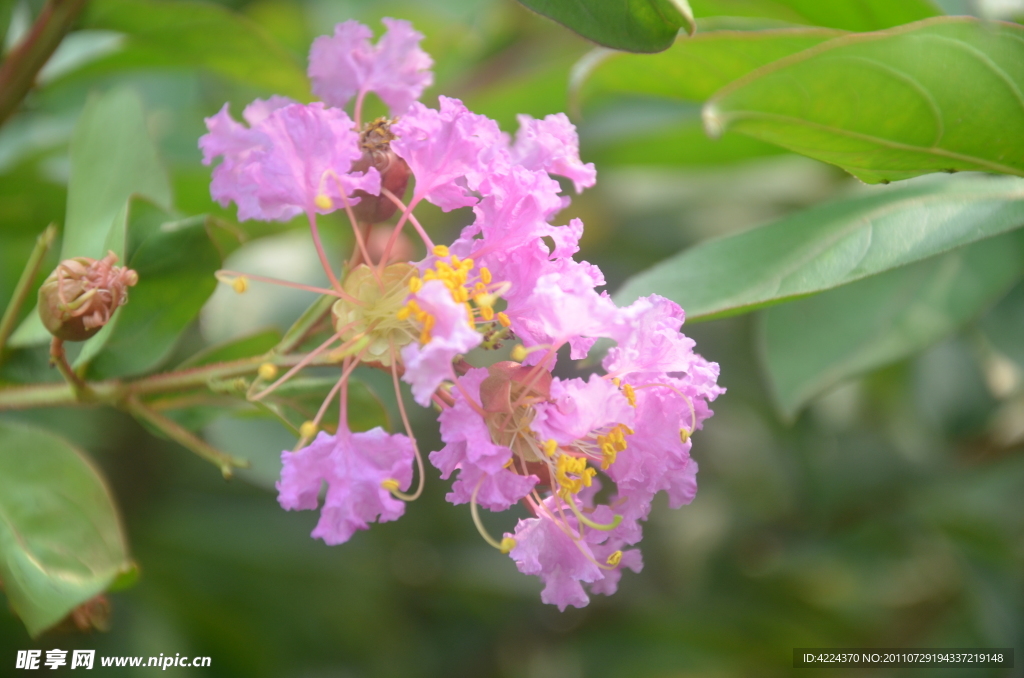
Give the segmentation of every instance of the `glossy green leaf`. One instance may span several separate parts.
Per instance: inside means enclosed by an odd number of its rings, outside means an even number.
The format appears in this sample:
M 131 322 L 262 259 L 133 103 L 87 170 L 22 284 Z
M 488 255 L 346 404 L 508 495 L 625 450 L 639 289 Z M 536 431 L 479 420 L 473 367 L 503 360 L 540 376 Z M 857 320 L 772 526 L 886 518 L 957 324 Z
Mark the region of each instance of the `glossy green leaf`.
M 691 35 L 695 29 L 693 14 L 686 0 L 518 0 L 525 6 L 564 25 L 584 37 L 610 48 L 634 52 L 657 52 L 665 49 L 673 43 L 679 30 L 684 27 Z
M 760 31 L 718 31 L 699 34 L 687 40 L 680 40 L 665 52 L 655 55 L 638 55 L 597 49 L 584 57 L 574 68 L 571 85 L 572 99 L 578 104 L 591 100 L 631 94 L 703 102 L 724 86 L 768 64 L 844 35 L 842 31 L 819 28 L 794 28 Z
M 84 18 L 85 27 L 120 31 L 128 36 L 126 43 L 121 51 L 90 66 L 86 70 L 104 70 L 145 67 L 199 67 L 233 80 L 255 86 L 268 92 L 305 100 L 310 99 L 309 86 L 303 65 L 258 25 L 250 19 L 214 4 L 184 1 L 138 0 L 92 0 Z
M 747 232 L 699 244 L 630 279 L 615 296 L 620 303 L 628 303 L 639 297 L 656 292 L 681 304 L 691 320 L 734 314 L 779 301 L 818 292 L 926 258 L 1024 225 L 1024 182 L 1018 178 L 966 177 L 934 178 L 896 187 L 878 188 L 857 197 L 815 207 Z
M 85 345 L 75 367 L 89 363 L 89 375 L 95 378 L 120 377 L 144 373 L 160 365 L 169 356 L 181 333 L 196 317 L 216 286 L 215 271 L 221 266 L 221 258 L 207 231 L 207 217 L 200 216 L 178 221 L 167 221 L 142 241 L 128 263 L 139 275 L 139 283 L 130 290 L 128 303 L 119 310 L 111 323 Z
M 47 432 L 9 423 L 0 423 L 0 575 L 10 604 L 34 636 L 58 622 L 74 608 L 104 591 L 121 574 L 133 569 L 113 499 L 100 474 L 84 456 L 62 439 Z
M 770 18 L 785 21 L 861 32 L 879 30 L 941 15 L 936 6 L 927 0 L 799 0 L 691 0 L 691 5 L 697 17 L 726 16 Z
M 842 167 L 868 183 L 903 179 L 931 172 L 976 170 L 1024 176 L 1024 26 L 958 17 L 934 19 L 881 32 L 844 36 L 766 66 L 721 89 L 705 106 L 704 119 L 709 133 L 716 136 L 725 131 L 739 132 Z
M 142 102 L 132 90 L 121 88 L 98 95 L 90 96 L 75 128 L 70 147 L 71 171 L 60 259 L 83 256 L 101 259 L 110 249 L 124 259 L 126 206 L 130 196 L 141 196 L 168 210 L 171 203 L 170 181 L 147 129 Z M 24 346 L 48 341 L 50 337 L 36 315 L 32 313 L 11 338 L 11 346 Z
M 767 309 L 762 316 L 762 342 L 764 362 L 776 402 L 783 414 L 791 419 L 811 398 L 845 379 L 915 354 L 978 316 L 1024 274 L 1024 233 L 1016 231 L 814 296 Z
M 282 336 L 279 330 L 271 328 L 257 332 L 222 343 L 211 346 L 191 357 L 179 365 L 175 369 L 184 369 L 222 362 L 237 360 L 265 354 L 276 346 L 281 340 Z

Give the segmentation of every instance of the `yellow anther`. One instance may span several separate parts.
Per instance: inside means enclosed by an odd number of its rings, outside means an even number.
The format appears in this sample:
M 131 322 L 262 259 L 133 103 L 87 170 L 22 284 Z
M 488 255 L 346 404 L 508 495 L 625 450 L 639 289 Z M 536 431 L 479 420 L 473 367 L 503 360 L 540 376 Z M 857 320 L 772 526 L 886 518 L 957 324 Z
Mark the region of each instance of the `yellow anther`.
M 487 293 L 487 289 L 485 284 L 481 282 L 477 282 L 473 288 L 473 292 L 474 296 Z
M 384 489 L 390 492 L 394 492 L 398 491 L 400 485 L 397 479 L 389 478 L 381 481 L 380 486 Z
M 497 300 L 497 296 L 493 294 L 479 294 L 474 297 L 474 302 L 479 306 L 492 306 Z
M 549 456 L 553 456 L 558 447 L 557 442 L 553 439 L 548 439 L 543 445 L 544 452 Z
M 614 567 L 618 565 L 621 561 L 623 555 L 621 550 L 616 550 L 607 557 L 606 563 L 610 566 Z
M 475 261 L 471 258 L 467 258 L 461 261 L 461 268 L 467 271 L 472 270 L 475 266 Z
M 510 357 L 513 361 L 522 363 L 521 362 L 525 360 L 527 356 L 527 352 L 525 348 L 521 345 L 517 345 L 512 349 Z M 499 316 L 499 322 L 500 322 L 502 314 L 498 314 Z
M 457 255 L 451 255 L 450 258 L 451 265 L 458 270 L 461 266 L 461 261 Z
M 396 318 L 401 321 L 403 321 L 409 318 L 413 311 L 414 310 L 407 305 L 400 309 L 396 314 Z
M 453 292 L 453 299 L 458 303 L 462 303 L 468 301 L 469 297 L 468 291 L 463 287 L 457 287 Z
M 480 309 L 482 318 L 486 321 L 490 321 L 494 318 L 495 314 L 494 309 L 490 306 L 481 306 Z
M 422 289 L 423 285 L 423 280 L 417 276 L 413 276 L 415 277 L 410 278 L 408 285 L 411 293 L 415 293 Z
M 617 387 L 619 387 L 621 383 L 621 379 L 616 377 L 612 379 L 612 383 Z
M 508 461 L 503 465 L 503 468 L 509 469 L 513 466 L 515 459 L 514 457 L 510 457 Z
M 311 421 L 305 421 L 299 428 L 299 434 L 302 439 L 310 439 L 317 433 L 317 425 Z
M 681 442 L 684 444 L 688 441 L 690 437 L 690 433 L 686 428 L 681 429 L 679 434 Z
M 258 377 L 266 382 L 275 378 L 278 372 L 277 368 L 273 363 L 265 362 L 258 367 Z
M 481 281 L 485 284 L 489 284 L 492 280 L 492 275 L 488 268 L 484 267 L 480 267 L 479 274 Z
M 623 392 L 632 407 L 636 408 L 636 396 L 635 392 L 633 388 L 630 384 L 626 383 L 623 387 Z
M 498 322 L 504 327 L 506 328 L 510 327 L 511 323 L 510 318 L 503 312 L 499 312 L 497 315 Z
M 330 197 L 324 194 L 321 194 L 315 197 L 315 205 L 319 208 L 325 210 L 333 208 L 333 203 Z
M 248 282 L 247 278 L 243 277 L 238 277 L 232 281 L 231 285 L 235 292 L 241 294 L 247 291 L 248 287 Z
M 508 537 L 504 537 L 500 543 L 499 549 L 502 554 L 507 554 L 517 546 L 517 542 L 514 538 Z
M 435 271 L 431 269 L 429 269 L 423 273 L 423 281 L 428 281 L 437 279 L 437 275 Z
M 447 246 L 443 245 L 435 245 L 432 251 L 435 256 L 440 257 L 449 257 L 449 250 Z

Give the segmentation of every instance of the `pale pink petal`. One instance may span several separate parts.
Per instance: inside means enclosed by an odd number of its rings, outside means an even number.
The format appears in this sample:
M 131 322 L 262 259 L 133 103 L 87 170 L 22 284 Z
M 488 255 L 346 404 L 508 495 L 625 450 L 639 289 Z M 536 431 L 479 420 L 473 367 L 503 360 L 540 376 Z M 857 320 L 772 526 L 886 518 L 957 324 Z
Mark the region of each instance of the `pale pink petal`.
M 593 163 L 582 163 L 579 156 L 579 141 L 575 127 L 564 113 L 557 113 L 540 120 L 535 119 L 527 115 L 518 115 L 520 127 L 516 135 L 515 143 L 511 149 L 511 160 L 533 170 L 544 170 L 550 173 L 566 177 L 573 181 L 577 193 L 596 184 L 596 172 Z

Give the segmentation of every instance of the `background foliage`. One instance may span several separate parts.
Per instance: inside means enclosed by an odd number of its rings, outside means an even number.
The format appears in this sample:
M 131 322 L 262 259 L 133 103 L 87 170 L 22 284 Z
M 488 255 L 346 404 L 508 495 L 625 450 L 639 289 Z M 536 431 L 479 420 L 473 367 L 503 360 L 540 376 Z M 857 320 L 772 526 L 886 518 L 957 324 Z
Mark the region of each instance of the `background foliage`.
M 727 392 L 693 449 L 701 468 L 697 499 L 679 512 L 656 505 L 644 544 L 643 573 L 625 576 L 619 594 L 563 614 L 538 602 L 539 584 L 480 541 L 466 513 L 443 502 L 445 482 L 428 482 L 427 493 L 397 523 L 375 526 L 341 547 L 328 547 L 307 537 L 317 516 L 283 511 L 275 503 L 276 455 L 295 441 L 277 422 L 225 403 L 201 408 L 178 407 L 173 416 L 222 450 L 253 462 L 226 483 L 214 467 L 122 412 L 106 408 L 41 408 L 0 412 L 0 575 L 22 617 L 0 612 L 0 665 L 11 666 L 17 649 L 94 648 L 101 654 L 212 656 L 213 674 L 226 676 L 788 676 L 793 646 L 1024 646 L 1024 182 L 1018 178 L 930 173 L 949 169 L 1024 174 L 1024 28 L 937 17 L 944 13 L 986 15 L 996 4 L 927 0 L 692 0 L 697 31 L 657 55 L 594 52 L 593 44 L 508 0 L 258 1 L 92 0 L 19 111 L 0 128 L 0 299 L 9 299 L 38 235 L 50 221 L 61 225 L 64 253 L 98 255 L 111 248 L 141 273 L 129 305 L 76 357 L 89 379 L 128 377 L 262 354 L 312 302 L 307 294 L 256 286 L 244 297 L 216 289 L 212 273 L 222 265 L 319 284 L 318 268 L 302 224 L 238 223 L 208 197 L 209 168 L 200 165 L 202 120 L 228 101 L 236 115 L 252 97 L 282 94 L 309 100 L 304 55 L 312 38 L 356 17 L 377 29 L 381 15 L 412 19 L 435 59 L 438 92 L 515 129 L 515 115 L 572 111 L 580 128 L 582 157 L 599 168 L 598 187 L 576 199 L 566 215 L 587 223 L 583 255 L 604 270 L 620 303 L 658 291 L 686 307 L 699 352 L 720 363 Z M 622 34 L 620 21 L 573 27 L 604 44 L 641 51 L 662 50 L 688 21 L 681 2 L 623 2 L 643 14 L 645 31 Z M 59 381 L 29 319 L 16 330 L 0 366 L 0 405 L 5 385 Z M 91 635 L 50 628 L 70 607 L 113 585 L 111 631 Z M 394 420 L 383 375 L 362 374 L 364 386 L 353 392 L 355 429 Z M 0 32 L 10 47 L 41 7 L 41 2 L 0 2 Z M 34 522 L 28 506 L 86 497 L 86 510 L 62 509 L 88 528 L 66 520 Z M 423 213 L 431 231 L 451 236 L 466 214 Z M 12 535 L 28 533 L 48 568 L 32 571 Z M 569 2 L 524 3 L 572 26 Z M 300 383 L 293 395 L 298 410 L 323 384 Z M 436 432 L 425 415 L 420 428 L 424 448 L 435 449 Z M 340 255 L 349 245 L 340 221 L 328 236 Z M 51 583 L 72 578 L 80 585 L 54 593 Z

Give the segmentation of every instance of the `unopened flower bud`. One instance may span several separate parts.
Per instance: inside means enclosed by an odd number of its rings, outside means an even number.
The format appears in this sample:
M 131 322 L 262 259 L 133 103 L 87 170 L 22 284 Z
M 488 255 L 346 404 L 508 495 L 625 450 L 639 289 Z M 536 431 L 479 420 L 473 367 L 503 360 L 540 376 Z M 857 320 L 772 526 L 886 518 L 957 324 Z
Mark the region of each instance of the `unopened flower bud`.
M 62 261 L 40 287 L 38 308 L 43 324 L 52 335 L 67 341 L 83 341 L 95 335 L 109 320 L 118 307 L 127 302 L 127 288 L 138 283 L 138 274 L 127 267 L 114 266 L 118 258 L 114 252 L 108 252 L 107 256 L 99 260 L 86 257 L 78 257 Z
M 381 186 L 400 198 L 404 195 L 409 180 L 410 170 L 407 164 L 391 150 L 390 143 L 395 137 L 390 130 L 391 121 L 385 118 L 380 118 L 367 125 L 360 135 L 360 143 L 364 155 L 352 165 L 352 171 L 367 171 L 371 166 L 376 168 L 381 176 Z M 388 219 L 396 212 L 397 206 L 385 195 L 373 196 L 361 191 L 356 191 L 353 195 L 361 200 L 353 208 L 354 214 L 359 221 L 366 223 L 377 223 Z

